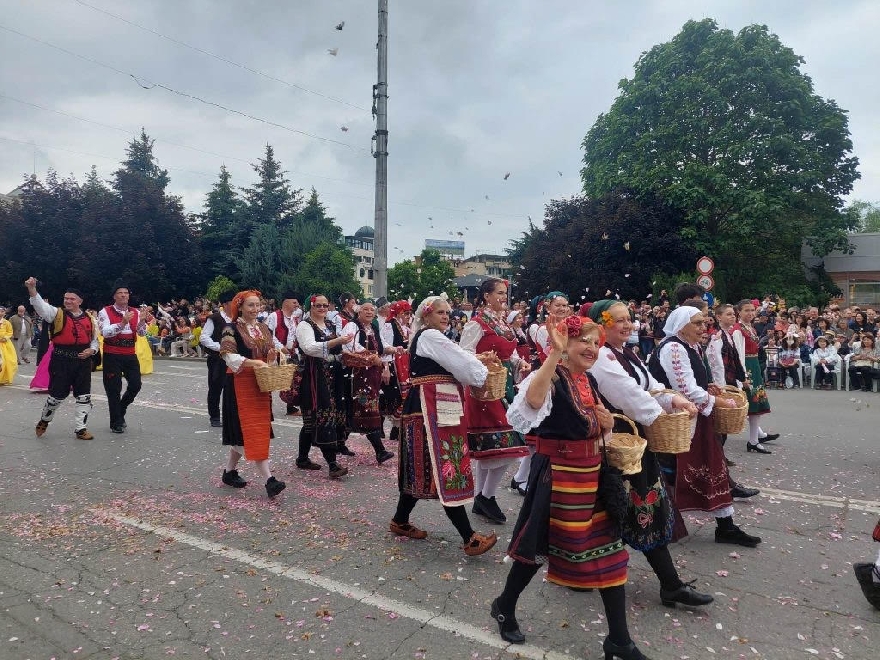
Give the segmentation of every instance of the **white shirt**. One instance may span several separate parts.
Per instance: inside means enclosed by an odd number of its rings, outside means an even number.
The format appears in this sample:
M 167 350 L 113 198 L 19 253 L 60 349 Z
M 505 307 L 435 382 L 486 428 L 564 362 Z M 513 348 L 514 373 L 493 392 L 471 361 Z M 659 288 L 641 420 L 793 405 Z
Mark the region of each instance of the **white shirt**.
M 234 373 L 238 373 L 247 358 L 237 353 L 226 353 L 221 355 L 227 365 Z M 282 345 L 272 333 L 270 333 L 273 343 L 274 350 L 279 351 L 282 347 Z M 256 323 L 260 323 L 258 319 Z
M 199 342 L 204 347 L 219 352 L 220 350 L 220 346 L 219 342 L 215 342 L 212 338 L 213 333 L 215 329 L 213 319 L 209 317 L 203 326 Z M 227 323 L 231 323 L 231 319 L 228 316 L 225 311 L 221 309 L 220 313 L 222 317 Z
M 596 361 L 589 371 L 596 381 L 600 392 L 613 407 L 623 411 L 626 416 L 640 424 L 647 426 L 653 423 L 664 411 L 672 412 L 671 401 L 673 395 L 667 393 L 654 396 L 649 393 L 666 389 L 664 385 L 658 381 L 645 369 L 647 380 L 641 370 L 636 368 L 639 381 L 634 380 L 622 365 L 610 348 L 603 346 Z M 648 391 L 644 390 L 646 383 Z
M 111 323 L 105 308 L 102 308 L 98 315 L 98 320 L 102 336 L 106 339 L 118 336 L 133 339 L 138 335 L 145 335 L 145 324 L 141 321 L 139 312 L 136 308 L 128 307 L 125 309 L 121 309 L 114 304 L 112 307 L 122 316 L 129 310 L 133 313 L 133 320 L 137 329 L 136 334 L 131 331 L 131 322 L 121 322 L 117 324 Z
M 427 329 L 419 335 L 416 351 L 416 355 L 432 360 L 451 373 L 455 379 L 464 385 L 479 387 L 483 385 L 488 374 L 488 369 L 472 353 L 465 350 L 436 329 Z
M 30 304 L 41 318 L 50 323 L 54 320 L 58 312 L 58 308 L 46 303 L 38 293 L 30 299 Z M 96 336 L 93 336 L 89 345 L 96 353 L 99 349 L 99 344 Z
M 707 348 L 707 356 L 712 376 L 712 381 L 721 386 L 726 385 L 725 371 L 722 354 L 723 338 L 721 333 L 725 333 L 732 345 L 736 346 L 730 333 L 722 328 L 719 327 L 718 331 L 712 335 Z M 737 380 L 737 386 L 741 388 L 743 384 Z M 743 349 L 744 347 L 744 341 L 740 333 L 740 340 L 743 340 Z
M 306 322 L 302 322 L 298 324 L 296 331 L 296 339 L 301 351 L 306 355 L 317 358 L 328 359 L 329 355 L 328 341 L 316 341 L 313 327 L 311 323 Z M 324 330 L 321 325 L 318 325 L 319 331 Z
M 659 348 L 658 358 L 671 384 L 671 388 L 677 391 L 687 398 L 690 402 L 696 405 L 700 413 L 706 416 L 710 415 L 714 406 L 715 398 L 697 384 L 691 366 L 690 357 L 684 346 L 675 341 L 668 341 Z
M 459 346 L 465 350 L 472 353 L 476 353 L 476 348 L 479 342 L 483 337 L 485 332 L 481 325 L 476 321 L 467 321 L 463 329 L 459 341 Z M 509 359 L 513 368 L 518 369 L 523 360 L 519 356 L 514 349 Z
M 294 312 L 291 316 L 284 316 L 283 310 L 281 315 L 288 331 L 287 340 L 285 346 L 288 350 L 292 350 L 296 337 L 296 328 L 298 324 L 298 320 Z M 274 335 L 277 329 L 278 314 L 276 312 L 272 312 L 268 317 L 266 321 L 267 325 Z
M 383 320 L 380 316 L 380 338 L 384 347 L 393 347 L 394 343 L 394 336 L 391 321 Z M 383 362 L 391 362 L 393 359 L 393 355 L 389 354 L 390 355 L 382 355 Z

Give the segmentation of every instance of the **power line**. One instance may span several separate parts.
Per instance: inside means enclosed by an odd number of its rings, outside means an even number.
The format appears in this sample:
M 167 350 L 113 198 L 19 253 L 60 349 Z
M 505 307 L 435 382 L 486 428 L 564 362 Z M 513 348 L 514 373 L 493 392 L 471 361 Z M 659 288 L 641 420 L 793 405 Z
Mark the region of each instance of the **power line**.
M 364 111 L 369 113 L 369 109 L 310 89 L 298 84 L 290 82 L 249 66 L 224 57 L 172 37 L 95 6 L 81 0 L 72 0 L 76 3 L 132 26 L 184 47 L 267 79 L 310 94 Z
M 29 101 L 10 96 L 0 92 L 0 98 L 5 99 L 82 122 L 131 135 L 136 134 L 137 131 L 123 127 L 104 123 L 75 115 L 51 108 Z M 236 161 L 252 166 L 251 162 L 240 157 L 226 155 L 161 138 L 155 138 L 156 142 L 213 156 L 230 161 Z M 305 177 L 309 177 L 362 186 L 371 186 L 371 183 L 361 182 L 320 175 L 289 169 L 289 173 Z
M 98 66 L 102 67 L 132 79 L 141 87 L 148 90 L 155 88 L 160 88 L 169 92 L 258 122 L 313 139 L 345 147 L 352 150 L 370 153 L 367 149 L 330 138 L 319 136 L 244 112 L 167 86 L 136 75 L 105 63 L 69 50 L 46 41 L 0 24 L 0 29 L 22 37 Z

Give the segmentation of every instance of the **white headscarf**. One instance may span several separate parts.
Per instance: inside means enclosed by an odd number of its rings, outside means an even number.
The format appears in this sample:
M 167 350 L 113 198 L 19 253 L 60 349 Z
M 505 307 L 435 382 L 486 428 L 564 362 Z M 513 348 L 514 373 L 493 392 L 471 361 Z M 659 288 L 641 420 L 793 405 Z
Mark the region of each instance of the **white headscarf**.
M 418 306 L 415 311 L 412 326 L 412 333 L 414 334 L 423 328 L 423 322 L 422 320 L 425 313 L 425 309 L 438 301 L 446 302 L 448 299 L 448 295 L 444 292 L 438 296 L 430 296 L 424 299 Z
M 702 313 L 700 309 L 686 305 L 678 307 L 669 314 L 663 327 L 664 333 L 669 336 L 678 334 L 690 321 L 695 316 Z
M 514 310 L 509 313 L 507 317 L 507 323 L 508 325 L 512 324 L 515 319 L 524 313 L 520 310 Z

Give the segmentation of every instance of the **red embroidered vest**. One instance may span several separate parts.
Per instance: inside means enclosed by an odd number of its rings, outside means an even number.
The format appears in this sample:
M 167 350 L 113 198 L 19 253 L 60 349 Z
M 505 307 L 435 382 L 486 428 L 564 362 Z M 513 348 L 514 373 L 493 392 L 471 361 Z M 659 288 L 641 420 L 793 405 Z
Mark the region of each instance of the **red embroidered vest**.
M 135 343 L 137 338 L 138 310 L 130 308 L 133 313 L 133 315 L 129 322 L 129 327 L 131 331 L 131 335 L 119 335 L 109 338 L 104 337 L 103 347 L 104 353 L 113 354 L 136 355 Z M 117 325 L 123 321 L 123 315 L 118 312 L 113 305 L 103 308 L 112 324 Z

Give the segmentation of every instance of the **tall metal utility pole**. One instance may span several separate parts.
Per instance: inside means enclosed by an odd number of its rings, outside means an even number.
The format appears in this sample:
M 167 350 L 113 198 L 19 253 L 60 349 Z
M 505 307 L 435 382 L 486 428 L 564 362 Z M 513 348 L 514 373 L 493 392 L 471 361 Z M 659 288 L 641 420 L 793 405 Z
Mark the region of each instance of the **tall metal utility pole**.
M 374 87 L 374 98 L 373 113 L 376 119 L 375 143 L 373 155 L 376 160 L 374 242 L 374 262 L 373 266 L 374 276 L 373 293 L 374 297 L 387 296 L 387 159 L 388 155 L 387 146 L 388 137 L 387 122 L 387 54 L 388 22 L 388 0 L 378 0 L 378 72 L 377 83 Z

